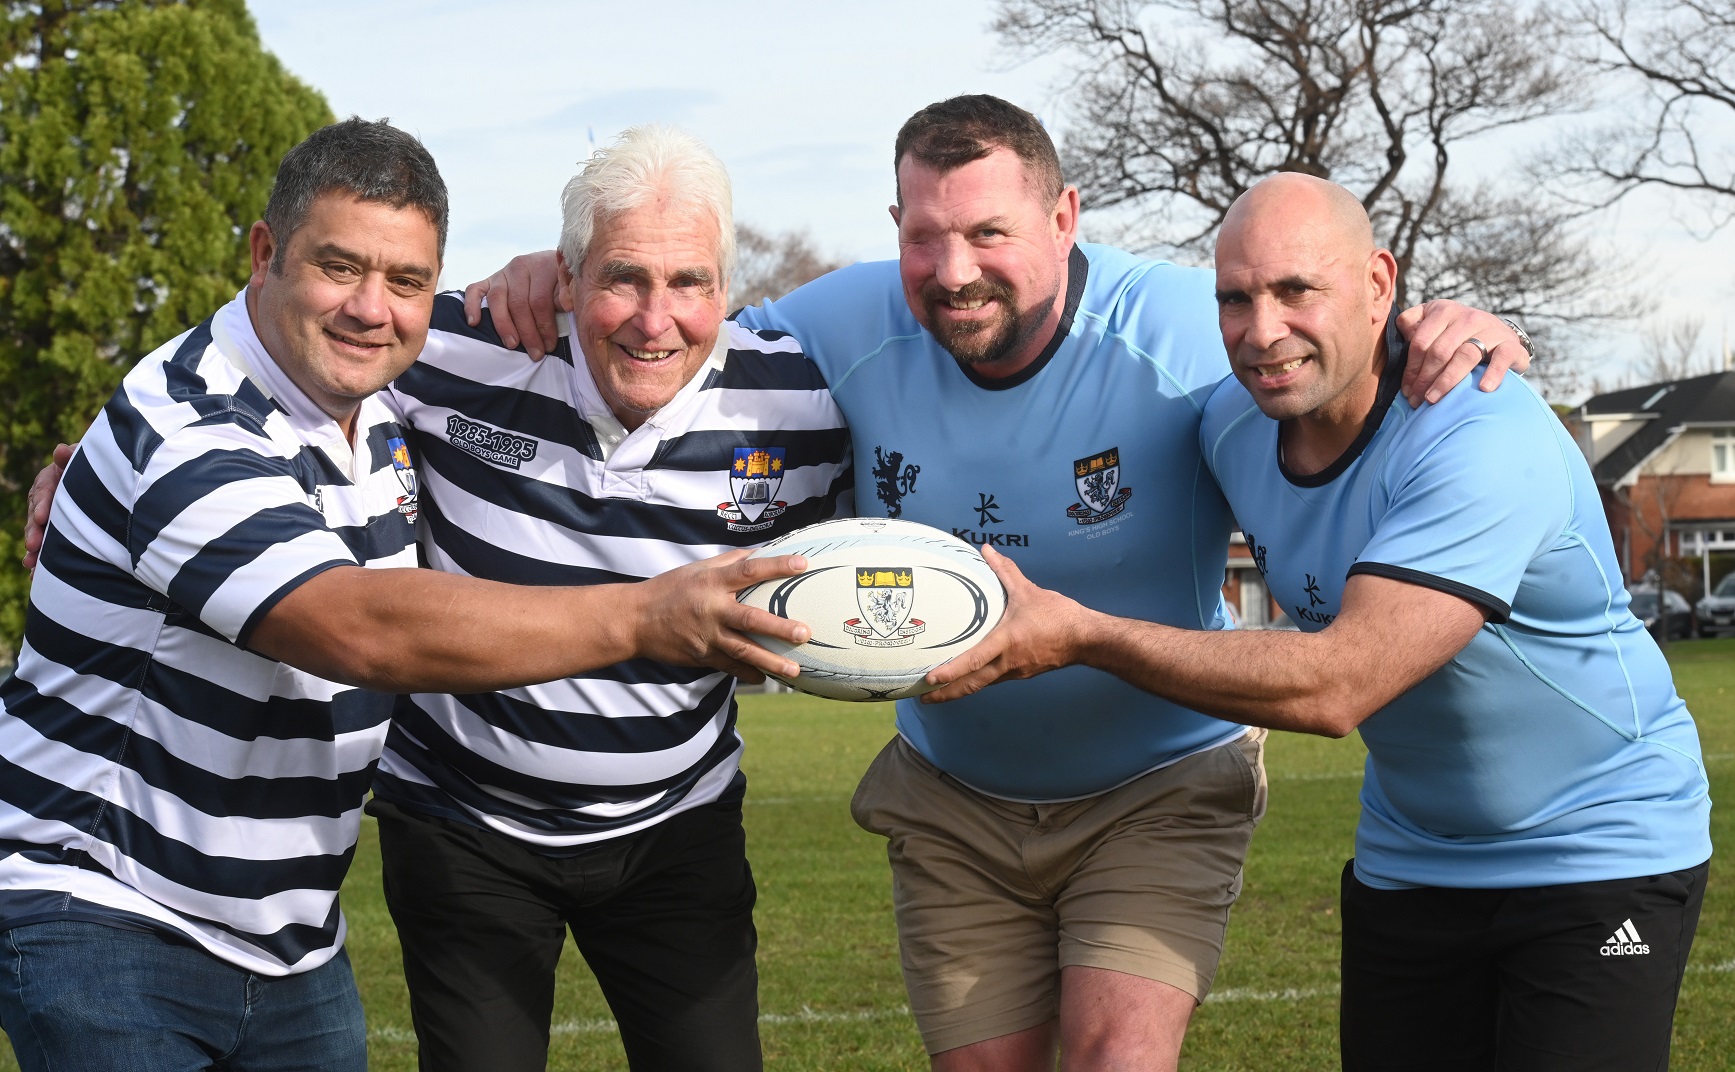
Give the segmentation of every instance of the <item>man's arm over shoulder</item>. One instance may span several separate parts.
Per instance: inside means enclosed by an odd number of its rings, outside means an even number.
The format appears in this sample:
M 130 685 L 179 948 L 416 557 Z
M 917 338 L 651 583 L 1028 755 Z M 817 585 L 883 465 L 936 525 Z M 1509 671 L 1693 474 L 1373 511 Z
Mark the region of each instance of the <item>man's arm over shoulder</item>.
M 890 338 L 921 333 L 904 300 L 896 262 L 863 262 L 836 270 L 805 284 L 786 295 L 762 305 L 744 307 L 735 314 L 735 322 L 752 329 L 784 332 L 794 336 L 831 384 L 838 384 L 858 360 L 875 352 Z

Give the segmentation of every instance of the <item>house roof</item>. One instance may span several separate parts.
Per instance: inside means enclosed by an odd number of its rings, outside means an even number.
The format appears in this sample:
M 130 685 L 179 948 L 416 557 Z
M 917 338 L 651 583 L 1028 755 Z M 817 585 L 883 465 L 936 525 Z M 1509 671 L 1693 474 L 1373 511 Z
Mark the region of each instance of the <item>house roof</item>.
M 1579 408 L 1582 419 L 1618 416 L 1645 421 L 1644 426 L 1592 467 L 1598 484 L 1616 484 L 1647 460 L 1686 425 L 1735 424 L 1735 371 L 1726 371 L 1681 380 L 1626 389 L 1592 397 Z

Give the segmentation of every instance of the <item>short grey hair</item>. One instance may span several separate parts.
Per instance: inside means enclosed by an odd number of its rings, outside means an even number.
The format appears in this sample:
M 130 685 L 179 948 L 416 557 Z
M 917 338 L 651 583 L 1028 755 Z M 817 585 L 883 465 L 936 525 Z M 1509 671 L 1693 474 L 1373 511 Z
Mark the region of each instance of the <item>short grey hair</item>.
M 316 131 L 282 157 L 263 217 L 277 244 L 271 270 L 281 273 L 289 241 L 305 223 L 317 198 L 330 192 L 346 194 L 364 202 L 384 203 L 397 210 L 412 206 L 425 214 L 437 229 L 439 255 L 443 259 L 448 231 L 448 192 L 431 155 L 416 137 L 390 125 L 389 120 L 367 121 L 354 116 Z
M 581 171 L 568 182 L 562 196 L 563 225 L 558 247 L 570 271 L 579 272 L 600 222 L 659 197 L 715 215 L 719 230 L 718 265 L 721 285 L 731 279 L 737 258 L 730 178 L 721 160 L 699 140 L 682 131 L 660 124 L 647 124 L 626 129 L 613 144 L 594 152 Z

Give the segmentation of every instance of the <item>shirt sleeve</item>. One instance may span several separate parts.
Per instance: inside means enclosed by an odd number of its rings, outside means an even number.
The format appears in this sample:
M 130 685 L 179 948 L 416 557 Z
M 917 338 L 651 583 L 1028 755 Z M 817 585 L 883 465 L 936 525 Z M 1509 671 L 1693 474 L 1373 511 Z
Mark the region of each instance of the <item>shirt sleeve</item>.
M 267 438 L 229 423 L 189 427 L 169 437 L 156 451 L 141 477 L 128 531 L 128 549 L 136 578 L 194 615 L 221 636 L 243 646 L 263 616 L 294 588 L 329 568 L 358 564 L 352 552 L 310 504 L 289 458 L 284 457 Z
M 1559 444 L 1520 397 L 1477 405 L 1496 396 L 1482 395 L 1468 384 L 1448 397 L 1459 411 L 1474 410 L 1456 419 L 1447 419 L 1447 410 L 1415 415 L 1417 425 L 1447 424 L 1439 435 L 1406 436 L 1386 462 L 1390 499 L 1370 541 L 1347 573 L 1383 576 L 1448 592 L 1484 607 L 1494 622 L 1507 621 L 1517 591 L 1532 562 L 1555 542 L 1570 522 L 1572 487 Z

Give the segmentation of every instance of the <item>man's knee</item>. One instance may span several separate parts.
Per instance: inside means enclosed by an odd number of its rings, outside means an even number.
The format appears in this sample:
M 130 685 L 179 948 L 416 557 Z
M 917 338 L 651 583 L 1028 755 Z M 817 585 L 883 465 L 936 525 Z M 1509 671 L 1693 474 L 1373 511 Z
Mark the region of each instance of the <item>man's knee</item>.
M 1121 1069 L 1159 1072 L 1177 1067 L 1179 1051 L 1197 1001 L 1190 993 L 1168 984 L 1116 971 L 1071 965 L 1063 970 L 1060 1026 L 1063 1072 L 1108 1072 Z

